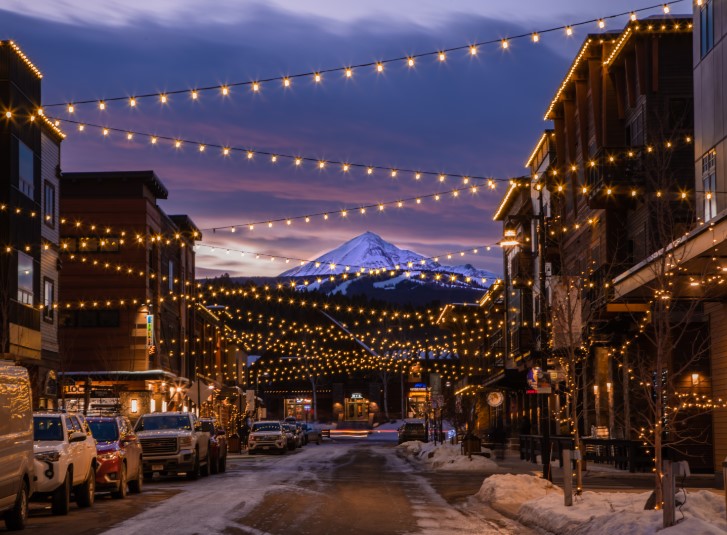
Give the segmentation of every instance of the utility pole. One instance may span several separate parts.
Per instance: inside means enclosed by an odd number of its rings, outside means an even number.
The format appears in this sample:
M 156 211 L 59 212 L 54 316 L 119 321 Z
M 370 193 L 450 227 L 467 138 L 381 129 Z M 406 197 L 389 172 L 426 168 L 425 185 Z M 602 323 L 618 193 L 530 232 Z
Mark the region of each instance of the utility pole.
M 540 295 L 539 318 L 541 367 L 544 376 L 547 372 L 548 350 L 549 349 L 547 304 L 546 291 L 547 293 L 545 262 L 545 243 L 547 236 L 545 225 L 546 223 L 543 194 L 543 183 L 536 186 L 538 190 L 539 213 L 538 218 L 538 245 L 539 267 L 539 291 Z M 543 451 L 541 453 L 543 464 L 543 479 L 552 480 L 550 465 L 550 403 L 551 393 L 541 395 L 541 422 Z M 563 468 L 570 470 L 570 466 Z

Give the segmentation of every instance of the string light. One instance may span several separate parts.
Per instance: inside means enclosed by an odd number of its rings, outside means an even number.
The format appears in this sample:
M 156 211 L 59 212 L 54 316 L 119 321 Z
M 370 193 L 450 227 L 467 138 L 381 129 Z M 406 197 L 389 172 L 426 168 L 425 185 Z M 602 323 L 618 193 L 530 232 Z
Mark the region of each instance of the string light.
M 472 48 L 495 44 L 505 48 L 509 47 L 509 42 L 515 39 L 528 38 L 536 42 L 534 35 L 540 36 L 547 33 L 564 30 L 567 36 L 573 35 L 573 28 L 593 23 L 591 19 L 565 25 L 512 36 L 505 39 L 494 39 L 432 51 L 428 51 L 403 57 L 398 57 L 381 60 L 374 62 L 366 62 L 351 66 L 328 68 L 324 72 L 346 72 L 355 68 L 367 67 L 403 61 L 410 67 L 414 66 L 415 59 L 426 57 L 436 56 L 440 62 L 445 61 L 447 53 L 465 50 L 472 56 Z M 289 87 L 284 81 L 292 76 L 279 76 L 257 81 L 244 81 L 225 84 L 213 85 L 200 88 L 171 90 L 164 93 L 148 93 L 136 95 L 135 99 L 159 98 L 163 104 L 167 103 L 169 95 L 185 93 L 189 92 L 193 99 L 197 99 L 200 92 L 205 91 L 217 90 L 227 94 L 233 87 L 273 81 L 283 81 L 284 86 Z M 599 28 L 604 29 L 606 20 L 659 8 L 668 14 L 670 5 L 676 2 L 670 2 L 665 4 L 658 4 L 631 11 L 617 13 L 598 18 L 597 23 Z M 292 75 L 296 77 L 312 77 L 316 83 L 322 82 L 322 71 L 309 71 Z M 127 96 L 107 97 L 104 103 L 126 100 Z M 98 102 L 92 99 L 74 101 L 75 106 Z M 48 103 L 46 107 L 64 106 L 67 110 L 69 103 Z M 34 72 L 40 77 L 39 72 L 33 67 Z M 27 63 L 27 58 L 22 56 Z

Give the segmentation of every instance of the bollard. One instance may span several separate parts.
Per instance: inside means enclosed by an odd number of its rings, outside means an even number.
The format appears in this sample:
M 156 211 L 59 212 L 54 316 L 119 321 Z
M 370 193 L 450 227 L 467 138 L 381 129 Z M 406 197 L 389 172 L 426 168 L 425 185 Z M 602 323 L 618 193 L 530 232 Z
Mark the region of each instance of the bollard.
M 564 495 L 564 506 L 573 506 L 572 475 L 571 450 L 566 448 L 562 452 L 563 467 Z

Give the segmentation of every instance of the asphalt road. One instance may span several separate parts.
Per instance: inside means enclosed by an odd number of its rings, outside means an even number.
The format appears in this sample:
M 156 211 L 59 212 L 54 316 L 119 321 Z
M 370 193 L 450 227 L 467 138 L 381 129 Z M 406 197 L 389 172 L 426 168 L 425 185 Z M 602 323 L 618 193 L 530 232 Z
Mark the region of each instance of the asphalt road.
M 144 493 L 121 500 L 99 495 L 93 508 L 81 510 L 73 506 L 69 515 L 64 517 L 51 516 L 49 504 L 34 503 L 26 532 L 33 535 L 152 534 L 268 534 L 272 535 L 379 534 L 448 534 L 529 533 L 526 529 L 480 504 L 473 506 L 469 499 L 481 486 L 484 474 L 470 473 L 427 472 L 396 455 L 393 444 L 362 440 L 325 441 L 321 446 L 312 444 L 283 456 L 241 456 L 228 461 L 228 472 L 191 482 L 181 478 L 164 478 L 145 482 Z

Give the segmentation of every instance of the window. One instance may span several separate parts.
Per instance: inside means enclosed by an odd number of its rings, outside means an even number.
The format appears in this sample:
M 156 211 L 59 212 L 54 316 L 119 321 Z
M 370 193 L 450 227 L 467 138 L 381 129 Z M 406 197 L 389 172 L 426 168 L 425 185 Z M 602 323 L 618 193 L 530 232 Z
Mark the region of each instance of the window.
M 716 216 L 717 212 L 716 189 L 716 152 L 713 148 L 702 159 L 702 177 L 704 196 L 704 221 L 710 220 Z
M 17 282 L 18 292 L 18 296 L 17 298 L 20 303 L 32 306 L 33 304 L 33 258 L 25 253 L 18 251 L 18 270 L 17 274 L 18 278 Z
M 54 310 L 53 306 L 55 298 L 55 286 L 54 281 L 48 278 L 44 278 L 43 293 L 43 319 L 48 322 L 53 323 L 54 317 Z
M 714 0 L 707 0 L 700 9 L 700 33 L 701 41 L 700 45 L 701 57 L 704 57 L 714 46 Z
M 639 111 L 633 118 L 628 127 L 629 139 L 630 146 L 640 146 L 644 144 L 644 118 L 643 111 Z
M 46 181 L 44 185 L 43 212 L 44 223 L 51 228 L 55 228 L 56 210 L 56 191 L 54 185 Z
M 174 289 L 174 265 L 173 261 L 170 260 L 168 266 L 168 288 L 171 293 Z
M 60 328 L 71 328 L 75 327 L 82 328 L 115 328 L 120 326 L 120 310 L 115 310 L 108 309 L 104 310 L 65 310 L 60 313 L 59 324 Z
M 18 159 L 19 163 L 19 179 L 18 188 L 23 194 L 32 199 L 34 198 L 34 193 L 35 159 L 32 150 L 26 145 L 19 141 Z

